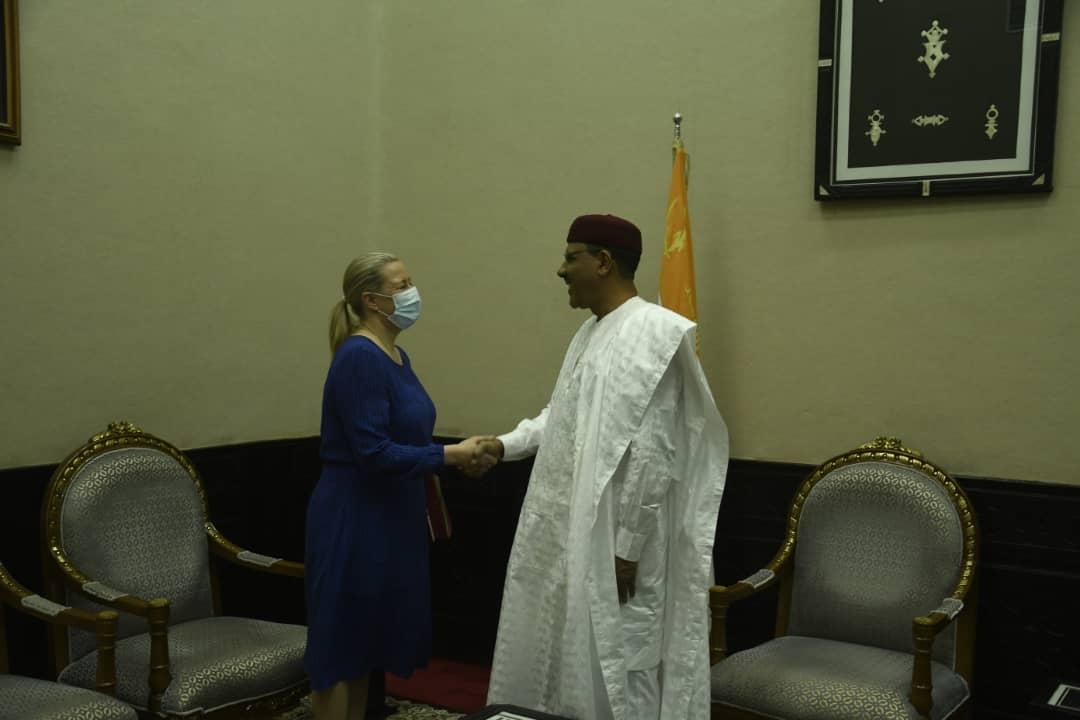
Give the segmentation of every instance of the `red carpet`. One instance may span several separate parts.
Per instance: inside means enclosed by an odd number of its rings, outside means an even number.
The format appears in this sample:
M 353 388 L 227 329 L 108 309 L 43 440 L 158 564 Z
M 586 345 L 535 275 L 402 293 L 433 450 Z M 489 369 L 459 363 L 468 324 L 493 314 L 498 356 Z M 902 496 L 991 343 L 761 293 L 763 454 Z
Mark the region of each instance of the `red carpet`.
M 385 693 L 389 696 L 427 704 L 465 713 L 476 712 L 484 707 L 491 672 L 488 667 L 459 663 L 432 657 L 426 669 L 417 670 L 408 680 L 390 674 L 386 675 Z

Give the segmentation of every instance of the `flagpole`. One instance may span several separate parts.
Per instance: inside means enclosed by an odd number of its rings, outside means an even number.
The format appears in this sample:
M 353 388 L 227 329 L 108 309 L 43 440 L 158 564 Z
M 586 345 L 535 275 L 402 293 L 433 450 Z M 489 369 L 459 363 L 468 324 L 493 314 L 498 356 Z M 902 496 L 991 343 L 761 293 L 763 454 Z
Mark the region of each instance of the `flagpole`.
M 682 125 L 683 117 L 681 113 L 677 112 L 673 115 L 674 130 L 674 134 L 672 150 L 672 162 L 674 163 L 677 151 L 682 147 Z M 686 165 L 684 173 L 688 181 L 690 156 L 686 156 Z
M 676 112 L 673 117 L 674 129 L 674 135 L 672 149 L 672 163 L 674 161 L 678 146 L 679 148 L 682 144 L 681 135 L 681 125 L 683 118 L 680 112 Z

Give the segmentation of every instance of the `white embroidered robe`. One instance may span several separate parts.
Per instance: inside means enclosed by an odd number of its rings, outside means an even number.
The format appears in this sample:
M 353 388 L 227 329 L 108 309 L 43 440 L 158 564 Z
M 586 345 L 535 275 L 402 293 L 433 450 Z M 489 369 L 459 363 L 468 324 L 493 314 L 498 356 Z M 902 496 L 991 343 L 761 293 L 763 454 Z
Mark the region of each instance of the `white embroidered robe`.
M 707 592 L 712 582 L 712 545 L 728 460 L 728 435 L 694 351 L 693 323 L 652 303 L 634 297 L 599 321 L 593 316 L 583 324 L 569 346 L 549 406 L 502 437 L 507 461 L 537 454 L 508 566 L 488 703 L 509 703 L 581 720 L 634 719 L 688 720 L 709 717 L 709 685 Z M 614 556 L 639 563 L 635 597 L 624 606 L 618 603 L 614 571 Z

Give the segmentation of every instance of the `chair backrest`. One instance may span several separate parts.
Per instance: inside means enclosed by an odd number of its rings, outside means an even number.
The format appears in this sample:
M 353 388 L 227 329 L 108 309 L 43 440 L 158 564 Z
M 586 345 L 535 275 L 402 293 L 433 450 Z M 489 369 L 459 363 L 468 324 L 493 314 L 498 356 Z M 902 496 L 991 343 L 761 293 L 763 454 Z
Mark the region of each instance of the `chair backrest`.
M 46 495 L 46 540 L 56 553 L 91 580 L 120 591 L 148 599 L 163 597 L 170 601 L 170 625 L 213 615 L 204 492 L 195 469 L 177 448 L 126 423 L 112 423 L 107 432 L 95 436 L 57 468 Z M 93 638 L 68 631 L 69 659 L 75 660 L 94 649 Z M 117 639 L 148 631 L 145 619 L 121 613 Z M 66 604 L 96 612 L 103 607 L 74 592 L 67 592 Z
M 896 441 L 883 439 L 826 462 L 804 483 L 792 507 L 792 520 L 797 523 L 790 613 L 787 631 L 791 634 L 830 639 L 908 652 L 913 652 L 912 623 L 914 617 L 931 613 L 953 594 L 962 578 L 972 577 L 975 560 L 974 519 L 963 491 L 945 473 Z M 934 642 L 934 658 L 952 667 L 955 660 L 955 623 Z

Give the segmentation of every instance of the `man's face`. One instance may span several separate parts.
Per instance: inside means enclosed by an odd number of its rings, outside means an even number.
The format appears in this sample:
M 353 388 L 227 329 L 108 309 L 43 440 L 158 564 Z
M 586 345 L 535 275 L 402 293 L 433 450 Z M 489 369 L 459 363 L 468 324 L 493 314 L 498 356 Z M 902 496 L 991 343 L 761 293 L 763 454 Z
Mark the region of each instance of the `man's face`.
M 558 276 L 567 284 L 570 306 L 574 308 L 587 308 L 591 306 L 597 291 L 598 272 L 600 263 L 598 258 L 589 252 L 585 244 L 579 243 L 567 243 L 563 261 L 557 272 Z

